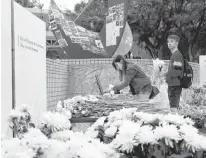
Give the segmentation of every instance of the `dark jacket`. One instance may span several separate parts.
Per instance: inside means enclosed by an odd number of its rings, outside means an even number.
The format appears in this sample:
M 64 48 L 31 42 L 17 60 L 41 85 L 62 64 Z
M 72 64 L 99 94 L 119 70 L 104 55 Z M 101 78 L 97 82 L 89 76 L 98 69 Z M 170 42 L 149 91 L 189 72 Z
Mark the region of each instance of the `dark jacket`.
M 184 61 L 182 54 L 178 51 L 177 51 L 172 54 L 168 68 L 168 71 L 166 75 L 166 81 L 169 87 L 170 86 L 178 86 L 182 85 L 180 83 L 180 79 L 181 79 L 183 75 Z
M 127 67 L 124 80 L 120 85 L 114 86 L 114 91 L 119 91 L 124 88 L 128 86 L 129 84 L 130 88 L 130 92 L 131 91 L 133 95 L 137 94 L 141 91 L 144 86 L 151 84 L 150 80 L 146 75 L 141 69 L 138 65 L 131 63 L 130 62 L 127 66 Z

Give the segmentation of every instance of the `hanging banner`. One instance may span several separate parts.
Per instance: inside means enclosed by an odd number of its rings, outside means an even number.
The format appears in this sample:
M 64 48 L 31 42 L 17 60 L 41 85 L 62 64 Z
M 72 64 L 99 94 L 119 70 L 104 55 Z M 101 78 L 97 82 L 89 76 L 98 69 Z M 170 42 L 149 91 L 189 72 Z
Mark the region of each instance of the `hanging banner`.
M 127 54 L 130 49 L 131 49 L 133 41 L 133 38 L 131 30 L 127 22 L 128 6 L 128 0 L 112 0 L 108 1 L 108 11 L 104 28 L 102 29 L 100 33 L 100 37 L 102 38 L 103 43 L 106 48 L 106 51 L 109 57 L 112 57 L 118 55 L 123 55 Z
M 69 59 L 70 58 L 75 58 L 79 59 L 88 58 L 107 58 L 108 56 L 100 38 L 99 33 L 93 32 L 82 27 L 78 25 L 74 22 L 67 19 L 67 17 L 58 7 L 54 1 L 55 0 L 51 0 L 51 2 L 49 12 L 49 16 L 50 30 L 52 31 L 58 42 L 60 47 L 67 53 Z
M 127 18 L 128 4 L 127 0 L 112 0 L 108 1 L 108 14 L 107 14 L 104 26 L 100 32 L 94 32 L 83 28 L 80 24 L 81 15 L 84 15 L 86 8 L 74 22 L 68 19 L 66 15 L 61 11 L 53 0 L 51 1 L 49 12 L 50 29 L 54 34 L 60 46 L 67 54 L 69 58 L 75 58 L 79 59 L 88 58 L 111 58 L 115 54 L 119 54 L 114 52 L 116 52 L 117 48 L 123 48 L 121 47 L 127 48 L 120 54 L 126 54 L 131 49 L 130 45 L 132 45 L 131 42 L 129 44 L 127 39 L 129 38 L 129 41 L 133 41 L 132 37 L 129 33 L 129 37 L 122 39 L 123 33 L 127 34 L 132 31 L 129 26 L 125 28 L 127 21 L 126 23 Z M 92 5 L 92 2 L 88 3 Z M 120 47 L 119 45 L 123 45 Z

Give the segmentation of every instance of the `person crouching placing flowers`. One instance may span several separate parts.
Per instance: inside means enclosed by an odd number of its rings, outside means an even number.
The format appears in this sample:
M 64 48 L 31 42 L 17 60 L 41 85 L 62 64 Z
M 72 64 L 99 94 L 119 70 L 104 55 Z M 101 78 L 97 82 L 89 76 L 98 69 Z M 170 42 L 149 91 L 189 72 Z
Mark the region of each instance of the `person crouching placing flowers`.
M 151 85 L 151 82 L 149 78 L 143 71 L 139 66 L 133 63 L 128 62 L 123 56 L 119 55 L 117 55 L 114 59 L 112 63 L 113 67 L 119 72 L 120 81 L 122 81 L 122 83 L 118 85 L 116 85 L 110 90 L 113 90 L 115 94 L 117 94 L 124 88 L 128 86 L 130 87 L 130 93 L 136 97 L 134 98 L 140 101 L 146 101 L 153 98 L 154 97 L 159 93 L 159 90 Z

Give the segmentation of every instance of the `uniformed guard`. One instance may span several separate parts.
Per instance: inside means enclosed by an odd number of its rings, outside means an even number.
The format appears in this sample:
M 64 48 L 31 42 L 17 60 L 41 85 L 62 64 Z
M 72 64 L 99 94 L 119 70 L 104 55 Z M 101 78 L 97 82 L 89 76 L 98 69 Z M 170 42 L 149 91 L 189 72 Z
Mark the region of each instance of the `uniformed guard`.
M 181 85 L 180 80 L 183 76 L 184 66 L 184 61 L 183 57 L 181 53 L 178 49 L 178 45 L 180 38 L 176 35 L 170 35 L 167 40 L 168 46 L 172 54 L 169 65 L 167 74 L 166 75 L 166 81 L 168 85 L 168 96 L 170 104 L 170 108 L 172 112 L 176 112 L 179 106 L 181 91 L 182 93 L 182 89 Z

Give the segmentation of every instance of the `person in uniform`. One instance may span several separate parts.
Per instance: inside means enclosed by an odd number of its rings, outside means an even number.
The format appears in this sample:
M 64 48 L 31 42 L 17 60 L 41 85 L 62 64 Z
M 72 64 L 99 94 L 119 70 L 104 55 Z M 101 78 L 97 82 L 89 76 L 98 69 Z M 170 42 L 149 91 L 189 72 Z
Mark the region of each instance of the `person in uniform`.
M 119 71 L 120 81 L 124 81 L 121 84 L 114 86 L 112 90 L 114 90 L 115 93 L 119 93 L 122 89 L 128 86 L 130 87 L 130 93 L 134 95 L 136 95 L 136 99 L 144 101 L 149 99 L 151 95 L 153 88 L 151 84 L 151 82 L 149 78 L 138 65 L 128 62 L 123 56 L 119 55 L 117 55 L 114 59 L 112 63 L 112 64 L 115 69 L 115 70 Z
M 181 53 L 178 49 L 178 45 L 180 38 L 176 35 L 170 35 L 167 40 L 168 46 L 172 54 L 172 56 L 171 56 L 168 68 L 168 71 L 166 75 L 166 81 L 168 85 L 168 96 L 170 104 L 170 108 L 172 112 L 177 112 L 177 110 L 179 106 L 180 98 L 182 90 L 181 83 L 180 85 L 180 80 L 183 76 L 184 61 L 183 57 Z

